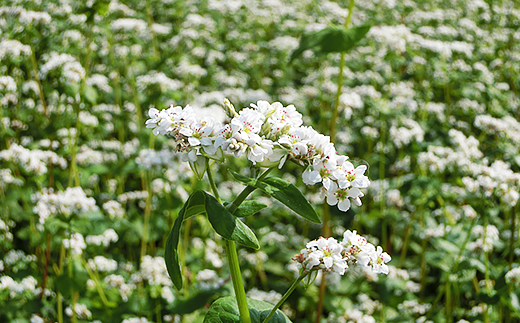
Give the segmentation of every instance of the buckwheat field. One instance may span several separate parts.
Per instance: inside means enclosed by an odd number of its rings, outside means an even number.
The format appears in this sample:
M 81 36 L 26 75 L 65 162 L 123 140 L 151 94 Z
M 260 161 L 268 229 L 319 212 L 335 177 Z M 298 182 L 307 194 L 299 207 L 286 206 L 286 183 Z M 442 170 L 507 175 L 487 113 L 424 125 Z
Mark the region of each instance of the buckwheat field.
M 520 3 L 512 0 L 342 0 L 334 1 L 300 0 L 0 0 L 0 323 L 363 323 L 402 322 L 419 323 L 520 322 L 520 97 Z

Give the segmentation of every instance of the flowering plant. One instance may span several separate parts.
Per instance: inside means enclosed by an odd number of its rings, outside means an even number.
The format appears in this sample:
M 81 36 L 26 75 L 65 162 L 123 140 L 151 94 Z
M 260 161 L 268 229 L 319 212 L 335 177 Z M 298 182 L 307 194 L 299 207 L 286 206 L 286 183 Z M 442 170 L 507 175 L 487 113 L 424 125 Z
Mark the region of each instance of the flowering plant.
M 280 102 L 270 103 L 262 100 L 237 112 L 227 99 L 224 105 L 230 121 L 224 124 L 209 116 L 198 117 L 191 107 L 171 107 L 161 111 L 151 107 L 146 125 L 157 135 L 162 134 L 174 139 L 174 151 L 182 155 L 182 159 L 188 162 L 201 180 L 206 173 L 212 194 L 202 190 L 195 190 L 189 197 L 180 211 L 167 240 L 165 252 L 165 260 L 169 275 L 178 290 L 183 287 L 178 251 L 180 232 L 183 221 L 194 215 L 205 213 L 214 230 L 225 239 L 226 247 L 236 298 L 223 298 L 213 303 L 205 318 L 205 322 L 222 322 L 222 318 L 238 308 L 240 322 L 284 322 L 289 320 L 285 315 L 277 310 L 299 283 L 308 275 L 319 270 L 343 275 L 348 267 L 347 261 L 354 261 L 364 266 L 370 266 L 375 273 L 388 273 L 387 263 L 392 258 L 379 247 L 375 247 L 354 231 L 347 230 L 341 243 L 333 238 L 321 238 L 310 242 L 294 258 L 300 266 L 300 276 L 273 308 L 258 301 L 247 300 L 241 276 L 235 242 L 250 248 L 259 249 L 260 245 L 253 231 L 238 218 L 253 215 L 268 205 L 255 200 L 245 200 L 255 189 L 259 189 L 287 206 L 297 214 L 315 223 L 322 222 L 310 203 L 296 186 L 280 178 L 266 176 L 275 168 L 281 169 L 289 160 L 305 167 L 302 177 L 304 183 L 308 185 L 322 184 L 321 191 L 328 204 L 332 206 L 337 205 L 340 211 L 347 211 L 352 204 L 361 205 L 362 190 L 370 185 L 365 165 L 354 167 L 347 156 L 338 155 L 329 137 L 319 133 L 311 127 L 303 126 L 302 116 L 293 105 L 284 107 Z M 268 168 L 259 175 L 251 178 L 229 170 L 236 180 L 247 185 L 233 201 L 226 203 L 221 200 L 211 167 L 211 161 L 224 162 L 226 154 L 238 157 L 245 156 L 250 162 L 255 174 L 263 167 Z

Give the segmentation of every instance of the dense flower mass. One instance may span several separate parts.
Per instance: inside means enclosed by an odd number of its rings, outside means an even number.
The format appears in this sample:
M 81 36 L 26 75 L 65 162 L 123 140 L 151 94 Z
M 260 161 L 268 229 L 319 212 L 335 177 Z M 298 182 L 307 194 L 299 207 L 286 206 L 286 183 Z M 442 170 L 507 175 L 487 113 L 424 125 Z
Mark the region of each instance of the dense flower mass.
M 343 241 L 339 242 L 333 238 L 325 238 L 321 237 L 306 244 L 306 248 L 302 249 L 293 259 L 297 261 L 304 272 L 316 269 L 321 269 L 326 272 L 332 272 L 343 275 L 348 267 L 348 261 L 352 261 L 365 267 L 370 267 L 374 273 L 378 273 L 389 274 L 389 268 L 386 264 L 392 259 L 380 246 L 376 247 L 354 231 L 348 230 L 344 232 Z
M 367 168 L 364 164 L 356 167 L 348 160 L 348 156 L 338 155 L 330 137 L 321 134 L 309 126 L 303 126 L 302 116 L 293 105 L 284 107 L 280 102 L 271 103 L 260 100 L 249 108 L 245 108 L 236 113 L 233 108 L 231 112 L 233 116 L 229 123 L 222 124 L 210 116 L 199 117 L 190 105 L 183 108 L 177 105 L 161 111 L 154 108 L 149 109 L 149 118 L 146 122 L 147 128 L 151 128 L 155 135 L 161 134 L 174 138 L 174 150 L 183 155 L 185 160 L 195 163 L 198 155 L 220 160 L 223 152 L 239 157 L 244 156 L 255 165 L 270 166 L 278 164 L 280 169 L 288 159 L 306 167 L 302 180 L 308 185 L 322 184 L 322 192 L 329 206 L 337 205 L 341 211 L 347 211 L 353 203 L 359 206 L 364 195 L 361 191 L 369 186 L 370 182 L 365 173 Z

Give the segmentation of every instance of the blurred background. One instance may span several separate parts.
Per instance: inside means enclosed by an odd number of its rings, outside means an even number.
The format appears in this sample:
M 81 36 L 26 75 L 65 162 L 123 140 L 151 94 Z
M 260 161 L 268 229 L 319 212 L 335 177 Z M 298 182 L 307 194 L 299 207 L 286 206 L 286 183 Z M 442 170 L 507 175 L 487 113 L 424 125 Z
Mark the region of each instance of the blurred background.
M 254 196 L 271 206 L 245 221 L 258 235 L 262 250 L 238 249 L 248 296 L 275 303 L 299 274 L 291 258 L 310 240 L 325 234 L 338 238 L 347 229 L 356 230 L 392 256 L 389 276 L 374 276 L 352 265 L 346 276 L 328 276 L 326 289 L 320 294 L 321 276 L 307 288 L 300 285 L 282 308 L 293 322 L 518 322 L 520 318 L 520 251 L 517 201 L 520 196 L 520 114 L 518 93 L 520 61 L 520 4 L 514 1 L 431 1 L 355 0 L 348 23 L 350 1 L 230 0 L 174 1 L 170 0 L 88 1 L 56 0 L 16 1 L 2 0 L 0 12 L 0 322 L 126 322 L 202 322 L 209 304 L 218 297 L 233 293 L 220 237 L 215 234 L 202 214 L 186 221 L 181 239 L 181 260 L 186 278 L 181 292 L 173 288 L 163 261 L 165 240 L 182 204 L 194 189 L 207 189 L 205 182 L 197 180 L 188 164 L 179 160 L 166 137 L 155 137 L 145 126 L 149 109 L 188 104 L 224 122 L 223 99 L 228 98 L 237 110 L 261 99 L 294 106 L 304 117 L 304 123 L 333 138 L 338 153 L 348 155 L 355 165 L 366 164 L 371 182 L 361 205 L 344 213 L 324 205 L 320 192 L 301 183 L 302 168 L 290 163 L 274 174 L 296 184 L 313 203 L 319 214 L 330 212 L 330 231 L 293 215 L 289 209 L 259 193 Z M 372 27 L 356 46 L 345 53 L 324 53 L 312 47 L 290 61 L 303 35 L 343 25 Z M 223 200 L 230 201 L 244 186 L 233 181 L 226 169 L 241 170 L 249 165 L 245 159 L 231 159 L 216 175 Z

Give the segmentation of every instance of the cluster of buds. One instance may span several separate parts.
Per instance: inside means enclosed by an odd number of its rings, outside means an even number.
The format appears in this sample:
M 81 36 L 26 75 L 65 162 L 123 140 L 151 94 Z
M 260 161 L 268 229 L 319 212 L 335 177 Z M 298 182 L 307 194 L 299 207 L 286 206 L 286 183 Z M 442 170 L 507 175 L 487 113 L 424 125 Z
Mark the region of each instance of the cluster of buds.
M 347 211 L 351 204 L 350 200 L 357 205 L 361 205 L 362 189 L 367 188 L 371 183 L 364 174 L 367 168 L 364 164 L 355 168 L 346 156 L 338 155 L 334 146 L 329 137 L 319 133 L 311 127 L 303 126 L 302 116 L 293 105 L 285 106 L 278 102 L 271 103 L 261 100 L 237 112 L 227 100 L 225 104 L 226 113 L 231 119 L 228 123 L 222 124 L 210 116 L 198 116 L 190 105 L 184 108 L 177 106 L 160 111 L 154 108 L 149 109 L 149 118 L 146 122 L 147 128 L 152 128 L 155 135 L 162 134 L 174 139 L 174 149 L 196 168 L 200 158 L 211 158 L 220 161 L 224 153 L 232 154 L 237 157 L 246 156 L 254 165 L 266 167 L 277 165 L 280 169 L 288 159 L 306 167 L 302 180 L 308 185 L 323 184 L 322 192 L 329 205 L 337 205 L 341 211 Z
M 343 275 L 347 269 L 349 261 L 372 269 L 376 273 L 388 274 L 390 268 L 386 265 L 392 258 L 379 246 L 376 247 L 354 231 L 347 230 L 343 235 L 343 241 L 339 242 L 333 238 L 325 238 L 321 237 L 306 244 L 306 248 L 302 249 L 293 259 L 299 263 L 303 272 L 308 272 L 321 269 L 325 272 L 334 272 Z

